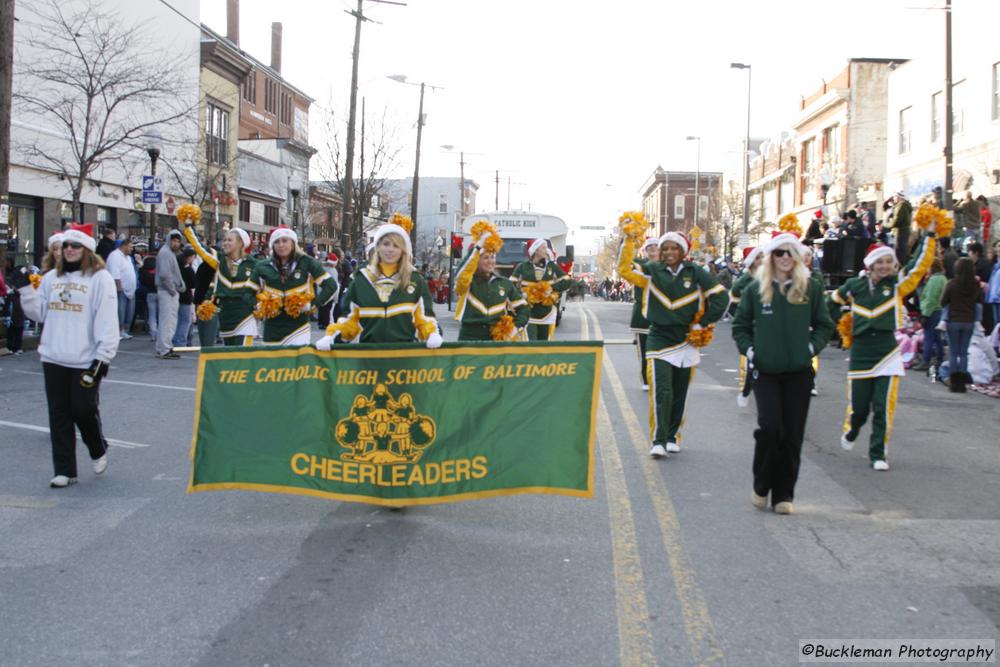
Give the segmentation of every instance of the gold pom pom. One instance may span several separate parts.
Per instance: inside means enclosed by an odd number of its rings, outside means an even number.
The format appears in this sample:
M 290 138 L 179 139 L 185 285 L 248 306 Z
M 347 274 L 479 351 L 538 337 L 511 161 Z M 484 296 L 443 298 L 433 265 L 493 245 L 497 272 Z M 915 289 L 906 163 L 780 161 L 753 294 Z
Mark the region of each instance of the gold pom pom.
M 491 340 L 496 341 L 508 341 L 513 338 L 515 331 L 514 321 L 511 315 L 504 315 L 491 327 L 490 332 Z
M 497 233 L 495 227 L 489 222 L 485 220 L 481 220 L 472 225 L 470 232 L 474 242 L 478 242 L 483 235 L 488 234 L 493 234 Z
M 302 314 L 310 312 L 312 308 L 312 302 L 315 296 L 312 290 L 304 292 L 298 292 L 285 296 L 283 300 L 283 306 L 286 313 L 293 318 L 297 318 Z
M 558 294 L 552 290 L 551 285 L 548 281 L 540 281 L 532 284 L 524 290 L 524 295 L 529 304 L 534 305 L 538 305 L 553 306 L 558 300 Z
M 505 242 L 503 240 L 499 235 L 494 232 L 483 242 L 483 251 L 487 253 L 495 254 L 499 252 Z
M 42 275 L 35 273 L 33 273 L 28 276 L 28 279 L 33 288 L 37 290 L 42 282 Z
M 178 207 L 175 215 L 178 221 L 184 224 L 196 224 L 202 220 L 202 212 L 199 206 L 194 204 L 186 203 Z
M 801 236 L 802 230 L 797 217 L 794 213 L 787 213 L 779 219 L 778 226 L 779 230 L 783 232 L 795 234 L 797 236 Z
M 265 291 L 256 295 L 257 304 L 254 311 L 254 316 L 258 319 L 271 319 L 275 317 L 280 313 L 282 306 L 282 298 L 273 296 Z
M 700 348 L 708 346 L 713 340 L 715 324 L 698 329 L 690 329 L 687 336 L 687 341 L 694 346 Z
M 850 348 L 853 341 L 853 317 L 851 312 L 846 312 L 839 320 L 837 326 L 837 330 L 841 340 L 841 344 L 844 349 Z
M 212 319 L 218 312 L 218 308 L 213 300 L 204 300 L 196 309 L 197 318 L 201 321 L 207 321 Z
M 392 215 L 389 221 L 389 224 L 397 225 L 405 230 L 408 234 L 412 233 L 413 225 L 412 219 L 407 215 L 397 212 Z

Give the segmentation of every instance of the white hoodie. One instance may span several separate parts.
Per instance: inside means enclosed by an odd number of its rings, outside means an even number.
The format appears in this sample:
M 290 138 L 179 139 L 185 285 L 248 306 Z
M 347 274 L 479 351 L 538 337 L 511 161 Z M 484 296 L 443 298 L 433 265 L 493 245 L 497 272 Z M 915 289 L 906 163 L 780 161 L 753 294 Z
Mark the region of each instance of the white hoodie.
M 54 269 L 46 273 L 37 290 L 30 285 L 20 289 L 22 307 L 28 319 L 45 324 L 38 349 L 42 361 L 72 368 L 87 369 L 95 359 L 108 363 L 116 356 L 119 342 L 117 292 L 115 282 L 107 270 L 102 269 L 87 275 L 75 270 L 59 277 Z

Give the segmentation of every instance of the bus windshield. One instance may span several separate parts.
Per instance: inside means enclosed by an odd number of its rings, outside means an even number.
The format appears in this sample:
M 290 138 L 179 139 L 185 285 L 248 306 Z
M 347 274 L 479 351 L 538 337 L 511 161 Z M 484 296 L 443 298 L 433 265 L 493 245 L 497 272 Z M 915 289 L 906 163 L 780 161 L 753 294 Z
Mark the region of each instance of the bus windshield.
M 507 239 L 497 255 L 497 263 L 503 265 L 518 264 L 527 259 L 527 246 L 529 241 L 524 239 Z

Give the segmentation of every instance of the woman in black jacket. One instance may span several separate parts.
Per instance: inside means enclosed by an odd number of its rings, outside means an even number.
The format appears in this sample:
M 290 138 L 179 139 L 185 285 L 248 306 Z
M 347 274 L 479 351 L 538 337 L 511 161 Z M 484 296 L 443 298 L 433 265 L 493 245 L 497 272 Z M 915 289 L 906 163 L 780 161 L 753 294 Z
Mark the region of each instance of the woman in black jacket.
M 973 381 L 967 371 L 968 361 L 968 351 L 975 324 L 980 319 L 977 308 L 983 299 L 983 291 L 976 277 L 974 263 L 970 258 L 964 257 L 957 260 L 955 267 L 955 277 L 946 284 L 942 298 L 942 306 L 948 308 L 947 332 L 949 344 L 949 390 L 958 393 L 965 392 L 965 385 Z

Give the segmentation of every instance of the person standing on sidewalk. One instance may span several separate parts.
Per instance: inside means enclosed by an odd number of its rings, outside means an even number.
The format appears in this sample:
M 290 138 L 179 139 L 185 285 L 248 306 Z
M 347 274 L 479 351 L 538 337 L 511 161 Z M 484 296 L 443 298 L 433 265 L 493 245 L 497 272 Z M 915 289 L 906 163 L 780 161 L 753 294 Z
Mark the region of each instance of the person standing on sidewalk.
M 158 327 L 156 339 L 156 357 L 160 359 L 177 359 L 181 357 L 172 351 L 172 340 L 176 332 L 179 309 L 179 294 L 185 287 L 177 257 L 182 243 L 182 233 L 175 229 L 170 231 L 167 242 L 159 251 L 156 258 L 156 276 L 155 281 L 157 292 Z
M 184 288 L 179 293 L 178 306 L 178 317 L 176 330 L 172 341 L 173 347 L 185 347 L 189 345 L 193 325 L 195 320 L 194 316 L 193 295 L 196 285 L 196 274 L 192 264 L 196 256 L 195 250 L 190 246 L 185 246 L 179 257 L 179 261 L 182 278 L 185 284 Z
M 767 508 L 769 494 L 773 510 L 779 514 L 791 514 L 814 375 L 812 360 L 828 342 L 834 326 L 826 305 L 822 284 L 811 278 L 801 245 L 793 234 L 784 233 L 777 236 L 769 243 L 757 277 L 745 290 L 732 325 L 732 334 L 740 353 L 754 364 L 753 390 L 758 410 L 758 427 L 754 432 L 753 485 L 752 504 L 759 509 Z
M 949 374 L 948 383 L 950 392 L 963 393 L 967 384 L 972 384 L 972 379 L 968 372 L 968 351 L 975 325 L 978 320 L 977 312 L 983 299 L 983 291 L 975 273 L 975 266 L 973 260 L 964 256 L 955 263 L 955 276 L 945 287 L 941 300 L 942 307 L 948 307 L 947 333 L 949 346 Z
M 135 296 L 137 284 L 135 266 L 131 257 L 132 241 L 124 235 L 117 243 L 117 247 L 108 255 L 107 264 L 107 270 L 115 281 L 118 297 L 118 313 L 121 339 L 130 339 L 131 335 L 128 332 L 135 309 Z
M 942 296 L 947 281 L 944 274 L 944 266 L 941 258 L 935 257 L 931 263 L 930 272 L 920 296 L 921 323 L 924 334 L 922 363 L 911 368 L 918 371 L 929 370 L 932 365 L 936 368 L 944 361 L 944 348 L 940 333 L 937 329 L 942 313 Z
M 77 482 L 76 437 L 75 429 L 79 430 L 92 460 L 95 474 L 104 474 L 108 464 L 108 444 L 103 434 L 99 410 L 100 383 L 117 351 L 119 342 L 118 299 L 114 280 L 104 268 L 104 261 L 95 253 L 96 245 L 91 224 L 73 225 L 64 234 L 63 254 L 56 269 L 45 273 L 37 290 L 30 285 L 19 286 L 25 310 L 31 320 L 44 324 L 38 350 L 42 361 L 49 416 L 49 425 L 55 475 L 49 485 L 54 488 L 62 488 Z
M 870 465 L 877 471 L 888 471 L 887 447 L 891 435 L 897 400 L 899 378 L 906 374 L 901 352 L 894 333 L 901 327 L 905 313 L 904 301 L 917 287 L 933 261 L 937 244 L 935 230 L 947 222 L 932 222 L 916 257 L 900 271 L 894 249 L 880 244 L 871 245 L 864 259 L 865 274 L 848 280 L 831 295 L 831 301 L 849 312 L 838 325 L 845 346 L 850 348 L 848 380 L 848 401 L 840 446 L 847 451 L 851 450 L 870 412 L 873 416 L 869 450 Z
M 649 227 L 643 214 L 631 211 L 622 216 L 624 236 L 618 258 L 618 271 L 624 280 L 649 292 L 644 298 L 643 315 L 651 322 L 646 354 L 650 393 L 651 457 L 659 459 L 680 451 L 681 429 L 684 417 L 686 398 L 695 368 L 700 362 L 699 345 L 704 344 L 702 329 L 717 322 L 728 307 L 729 297 L 724 287 L 716 282 L 709 272 L 696 264 L 684 260 L 690 248 L 690 242 L 682 233 L 668 232 L 659 238 L 659 261 L 637 266 L 633 261 L 638 232 L 629 230 L 642 228 L 643 236 Z

